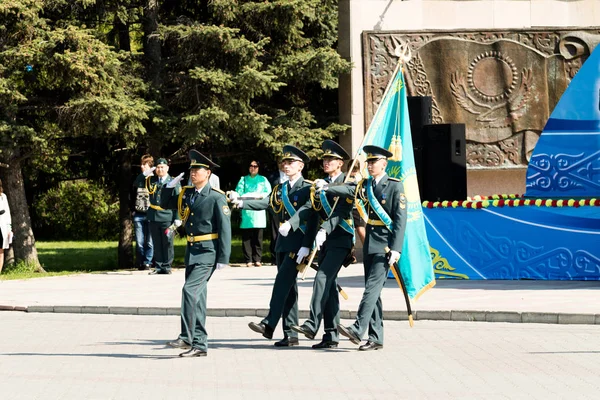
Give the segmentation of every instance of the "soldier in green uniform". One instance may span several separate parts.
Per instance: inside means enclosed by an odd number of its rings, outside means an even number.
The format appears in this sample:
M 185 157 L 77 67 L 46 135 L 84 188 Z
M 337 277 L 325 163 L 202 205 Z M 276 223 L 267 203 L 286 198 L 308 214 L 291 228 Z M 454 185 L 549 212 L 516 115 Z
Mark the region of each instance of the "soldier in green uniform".
M 168 201 L 171 196 L 177 196 L 180 191 L 180 186 L 178 183 L 172 190 L 165 193 L 163 191 L 166 185 L 173 179 L 168 173 L 169 168 L 167 160 L 160 157 L 157 161 L 156 166 L 140 174 L 136 180 L 135 186 L 144 184 L 149 194 L 150 207 L 147 212 L 147 219 L 149 222 L 149 228 L 153 243 L 154 253 L 154 261 L 155 269 L 149 274 L 171 274 L 171 267 L 174 257 L 173 238 L 174 240 L 174 229 L 182 223 L 177 217 L 177 213 L 169 209 L 165 209 L 160 206 L 163 201 Z
M 330 195 L 358 199 L 359 209 L 363 218 L 367 219 L 366 237 L 363 250 L 365 281 L 365 290 L 362 297 L 354 324 L 347 327 L 338 324 L 339 333 L 349 338 L 353 344 L 360 344 L 361 339 L 368 330 L 368 342 L 358 348 L 364 351 L 382 349 L 384 343 L 381 292 L 386 281 L 390 266 L 399 260 L 403 245 L 407 214 L 406 209 L 406 198 L 403 185 L 399 180 L 389 177 L 386 172 L 387 158 L 393 154 L 380 147 L 368 145 L 363 148 L 367 155 L 367 166 L 370 177 L 356 184 L 338 185 L 326 185 L 322 187 Z M 386 254 L 386 247 L 391 250 Z
M 282 225 L 279 231 L 281 235 L 286 236 L 290 229 L 297 229 L 301 218 L 307 218 L 312 213 L 318 213 L 322 222 L 316 237 L 316 246 L 320 251 L 318 261 L 319 267 L 314 280 L 310 311 L 310 317 L 301 325 L 292 325 L 292 329 L 310 339 L 314 338 L 323 318 L 325 332 L 321 342 L 312 346 L 316 349 L 337 348 L 339 340 L 337 326 L 340 322 L 339 311 L 339 297 L 337 288 L 337 276 L 341 266 L 347 263 L 353 246 L 354 238 L 354 233 L 352 213 L 353 209 L 353 200 L 349 198 L 340 199 L 322 190 L 319 195 L 312 196 L 309 202 L 305 205 L 287 222 Z M 337 143 L 331 140 L 326 140 L 322 145 L 323 152 L 323 169 L 327 176 L 314 182 L 317 187 L 326 184 L 340 184 L 344 182 L 345 175 L 341 170 L 345 160 L 349 159 L 348 153 Z
M 174 202 L 172 197 L 163 203 L 164 208 L 177 209 L 184 224 L 187 240 L 185 259 L 185 281 L 182 291 L 181 318 L 181 332 L 178 338 L 166 344 L 172 347 L 190 350 L 180 354 L 181 357 L 201 357 L 207 355 L 207 332 L 205 328 L 207 296 L 207 284 L 215 269 L 220 269 L 228 265 L 231 251 L 231 231 L 230 212 L 224 192 L 210 187 L 209 180 L 212 169 L 219 166 L 194 149 L 189 152 L 190 163 L 190 175 L 192 186 L 185 186 Z M 182 178 L 183 173 L 167 185 L 166 191 L 172 191 Z
M 300 221 L 300 228 L 286 237 L 279 236 L 276 243 L 277 274 L 274 282 L 268 315 L 259 323 L 249 322 L 249 327 L 254 331 L 262 334 L 265 338 L 272 339 L 273 332 L 281 317 L 283 321 L 284 338 L 274 344 L 278 347 L 284 347 L 298 345 L 297 333 L 291 329 L 291 325 L 298 325 L 297 284 L 297 265 L 309 254 L 315 237 L 317 226 L 316 215 L 310 219 Z M 286 221 L 294 215 L 309 199 L 312 182 L 303 179 L 301 172 L 309 158 L 302 150 L 287 144 L 283 149 L 282 161 L 285 174 L 289 177 L 288 181 L 274 187 L 270 195 L 261 200 L 240 200 L 235 192 L 230 192 L 230 199 L 235 206 L 242 209 L 257 210 L 270 209 L 272 213 L 277 214 L 282 222 Z

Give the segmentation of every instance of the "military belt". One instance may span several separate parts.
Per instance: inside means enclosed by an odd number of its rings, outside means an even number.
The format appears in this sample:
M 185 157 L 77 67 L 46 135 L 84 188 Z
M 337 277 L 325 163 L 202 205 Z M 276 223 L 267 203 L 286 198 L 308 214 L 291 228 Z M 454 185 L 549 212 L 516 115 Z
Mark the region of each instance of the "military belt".
M 367 223 L 368 225 L 381 226 L 385 226 L 385 223 L 383 221 L 379 220 L 368 219 Z
M 161 207 L 156 205 L 150 204 L 150 208 L 161 211 L 165 211 L 166 210 Z
M 196 236 L 187 235 L 187 240 L 189 243 L 205 241 L 213 240 L 218 238 L 220 234 L 216 233 L 209 233 L 211 234 L 207 234 Z

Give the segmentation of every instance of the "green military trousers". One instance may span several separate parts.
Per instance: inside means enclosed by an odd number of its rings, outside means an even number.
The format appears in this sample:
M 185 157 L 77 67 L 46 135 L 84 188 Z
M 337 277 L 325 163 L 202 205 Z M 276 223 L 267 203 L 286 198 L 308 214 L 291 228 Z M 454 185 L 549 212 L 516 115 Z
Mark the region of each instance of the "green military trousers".
M 153 259 L 157 272 L 166 273 L 170 271 L 174 256 L 174 246 L 173 242 L 174 238 L 174 232 L 169 235 L 165 234 L 165 230 L 171 225 L 170 221 L 161 222 L 153 221 L 149 222 L 150 233 L 153 241 L 154 251 Z
M 385 253 L 379 253 L 377 254 L 364 254 L 364 263 L 365 289 L 359 307 L 355 323 L 350 327 L 359 338 L 362 338 L 368 328 L 368 340 L 375 343 L 383 345 L 383 309 L 381 297 L 381 292 L 387 279 L 389 267 Z
M 189 344 L 194 348 L 207 351 L 207 332 L 205 327 L 207 310 L 207 284 L 215 269 L 214 263 L 208 264 L 201 264 L 196 264 L 186 265 L 185 278 L 185 282 L 182 291 L 181 316 L 181 333 L 179 338 Z
M 296 268 L 297 264 L 295 258 L 291 258 L 289 252 L 277 252 L 277 266 L 278 270 L 273 287 L 269 308 L 269 313 L 261 322 L 275 329 L 281 317 L 284 337 L 298 337 L 298 333 L 291 329 L 291 325 L 298 325 L 298 299 L 297 276 L 298 272 Z
M 337 288 L 337 276 L 341 268 L 343 262 L 351 249 L 341 248 L 328 248 L 325 241 L 325 245 L 322 249 L 319 260 L 319 268 L 314 279 L 309 318 L 303 325 L 307 327 L 314 332 L 318 331 L 321 323 L 321 319 L 323 319 L 325 333 L 323 336 L 323 341 L 339 342 L 339 336 L 337 330 L 337 326 L 340 322 L 339 309 L 339 296 Z

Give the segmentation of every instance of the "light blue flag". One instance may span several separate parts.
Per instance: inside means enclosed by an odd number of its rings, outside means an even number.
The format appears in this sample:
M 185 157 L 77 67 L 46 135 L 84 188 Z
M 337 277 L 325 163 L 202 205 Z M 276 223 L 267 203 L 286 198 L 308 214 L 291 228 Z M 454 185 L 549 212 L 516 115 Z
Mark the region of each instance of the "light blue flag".
M 408 294 L 411 299 L 416 299 L 429 288 L 435 286 L 435 276 L 425 226 L 415 166 L 407 102 L 406 89 L 403 78 L 402 67 L 398 65 L 371 123 L 363 141 L 363 145 L 374 145 L 388 149 L 394 155 L 388 159 L 388 165 L 386 171 L 389 176 L 400 179 L 403 183 L 407 202 L 407 222 L 402 253 L 400 261 L 400 269 L 407 288 Z M 358 157 L 363 160 L 367 157 L 361 149 Z

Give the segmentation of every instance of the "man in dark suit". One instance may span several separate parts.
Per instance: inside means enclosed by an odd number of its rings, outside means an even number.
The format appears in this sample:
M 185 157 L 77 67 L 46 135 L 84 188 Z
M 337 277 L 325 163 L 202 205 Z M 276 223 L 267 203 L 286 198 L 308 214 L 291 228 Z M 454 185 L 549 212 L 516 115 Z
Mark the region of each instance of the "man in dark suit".
M 278 236 L 275 249 L 278 269 L 273 288 L 268 315 L 259 323 L 249 322 L 250 329 L 272 340 L 273 332 L 280 319 L 283 319 L 284 339 L 275 343 L 276 347 L 284 347 L 298 345 L 297 333 L 291 329 L 291 325 L 298 325 L 297 284 L 297 265 L 309 254 L 315 237 L 317 225 L 316 215 L 310 219 L 301 221 L 301 227 L 286 237 Z M 280 221 L 285 222 L 295 214 L 299 208 L 309 200 L 311 186 L 312 182 L 304 180 L 301 173 L 305 163 L 309 162 L 309 158 L 302 150 L 287 144 L 283 149 L 282 159 L 284 171 L 289 179 L 286 183 L 275 185 L 270 195 L 261 200 L 243 200 L 238 199 L 235 192 L 230 192 L 230 199 L 235 206 L 242 209 L 257 210 L 270 209 L 272 213 L 278 215 Z
M 302 325 L 292 325 L 292 329 L 310 339 L 314 338 L 323 318 L 325 332 L 321 342 L 312 346 L 316 349 L 337 348 L 339 340 L 337 326 L 340 322 L 339 311 L 339 297 L 337 289 L 337 276 L 344 262 L 348 260 L 353 244 L 354 232 L 352 215 L 353 205 L 353 199 L 340 199 L 322 190 L 321 195 L 312 197 L 290 220 L 282 225 L 280 229 L 280 234 L 286 236 L 290 229 L 298 229 L 300 218 L 306 218 L 313 213 L 317 213 L 322 223 L 316 237 L 316 246 L 320 251 L 318 261 L 319 267 L 314 280 L 309 317 Z M 317 187 L 325 184 L 340 184 L 344 182 L 345 175 L 341 170 L 345 160 L 349 159 L 348 153 L 337 143 L 331 140 L 327 140 L 321 145 L 324 152 L 322 160 L 323 169 L 327 176 L 314 182 Z
M 386 281 L 390 266 L 399 260 L 403 245 L 407 214 L 406 206 L 407 202 L 402 183 L 397 179 L 389 177 L 386 172 L 387 158 L 393 154 L 382 147 L 368 145 L 363 148 L 367 156 L 367 166 L 370 177 L 356 184 L 338 185 L 327 185 L 322 188 L 330 195 L 356 199 L 361 214 L 367 221 L 366 235 L 363 251 L 365 279 L 365 288 L 354 324 L 347 327 L 338 324 L 338 330 L 340 334 L 347 337 L 355 344 L 360 344 L 362 336 L 368 331 L 368 342 L 358 348 L 363 351 L 383 349 L 384 336 L 383 328 L 381 292 Z M 386 254 L 386 248 L 391 250 Z
M 209 179 L 212 170 L 219 166 L 195 150 L 190 150 L 189 155 L 191 161 L 190 168 L 191 186 L 186 186 L 176 202 L 172 201 L 163 202 L 164 208 L 177 209 L 184 224 L 187 240 L 185 259 L 185 281 L 182 291 L 181 320 L 181 333 L 177 339 L 167 343 L 171 347 L 189 350 L 180 354 L 181 357 L 201 357 L 207 355 L 207 332 L 205 328 L 207 292 L 207 284 L 215 269 L 220 269 L 229 264 L 231 249 L 231 231 L 230 212 L 224 192 L 210 186 Z M 165 191 L 172 190 L 176 184 L 170 183 Z M 183 172 L 174 181 L 182 178 Z

